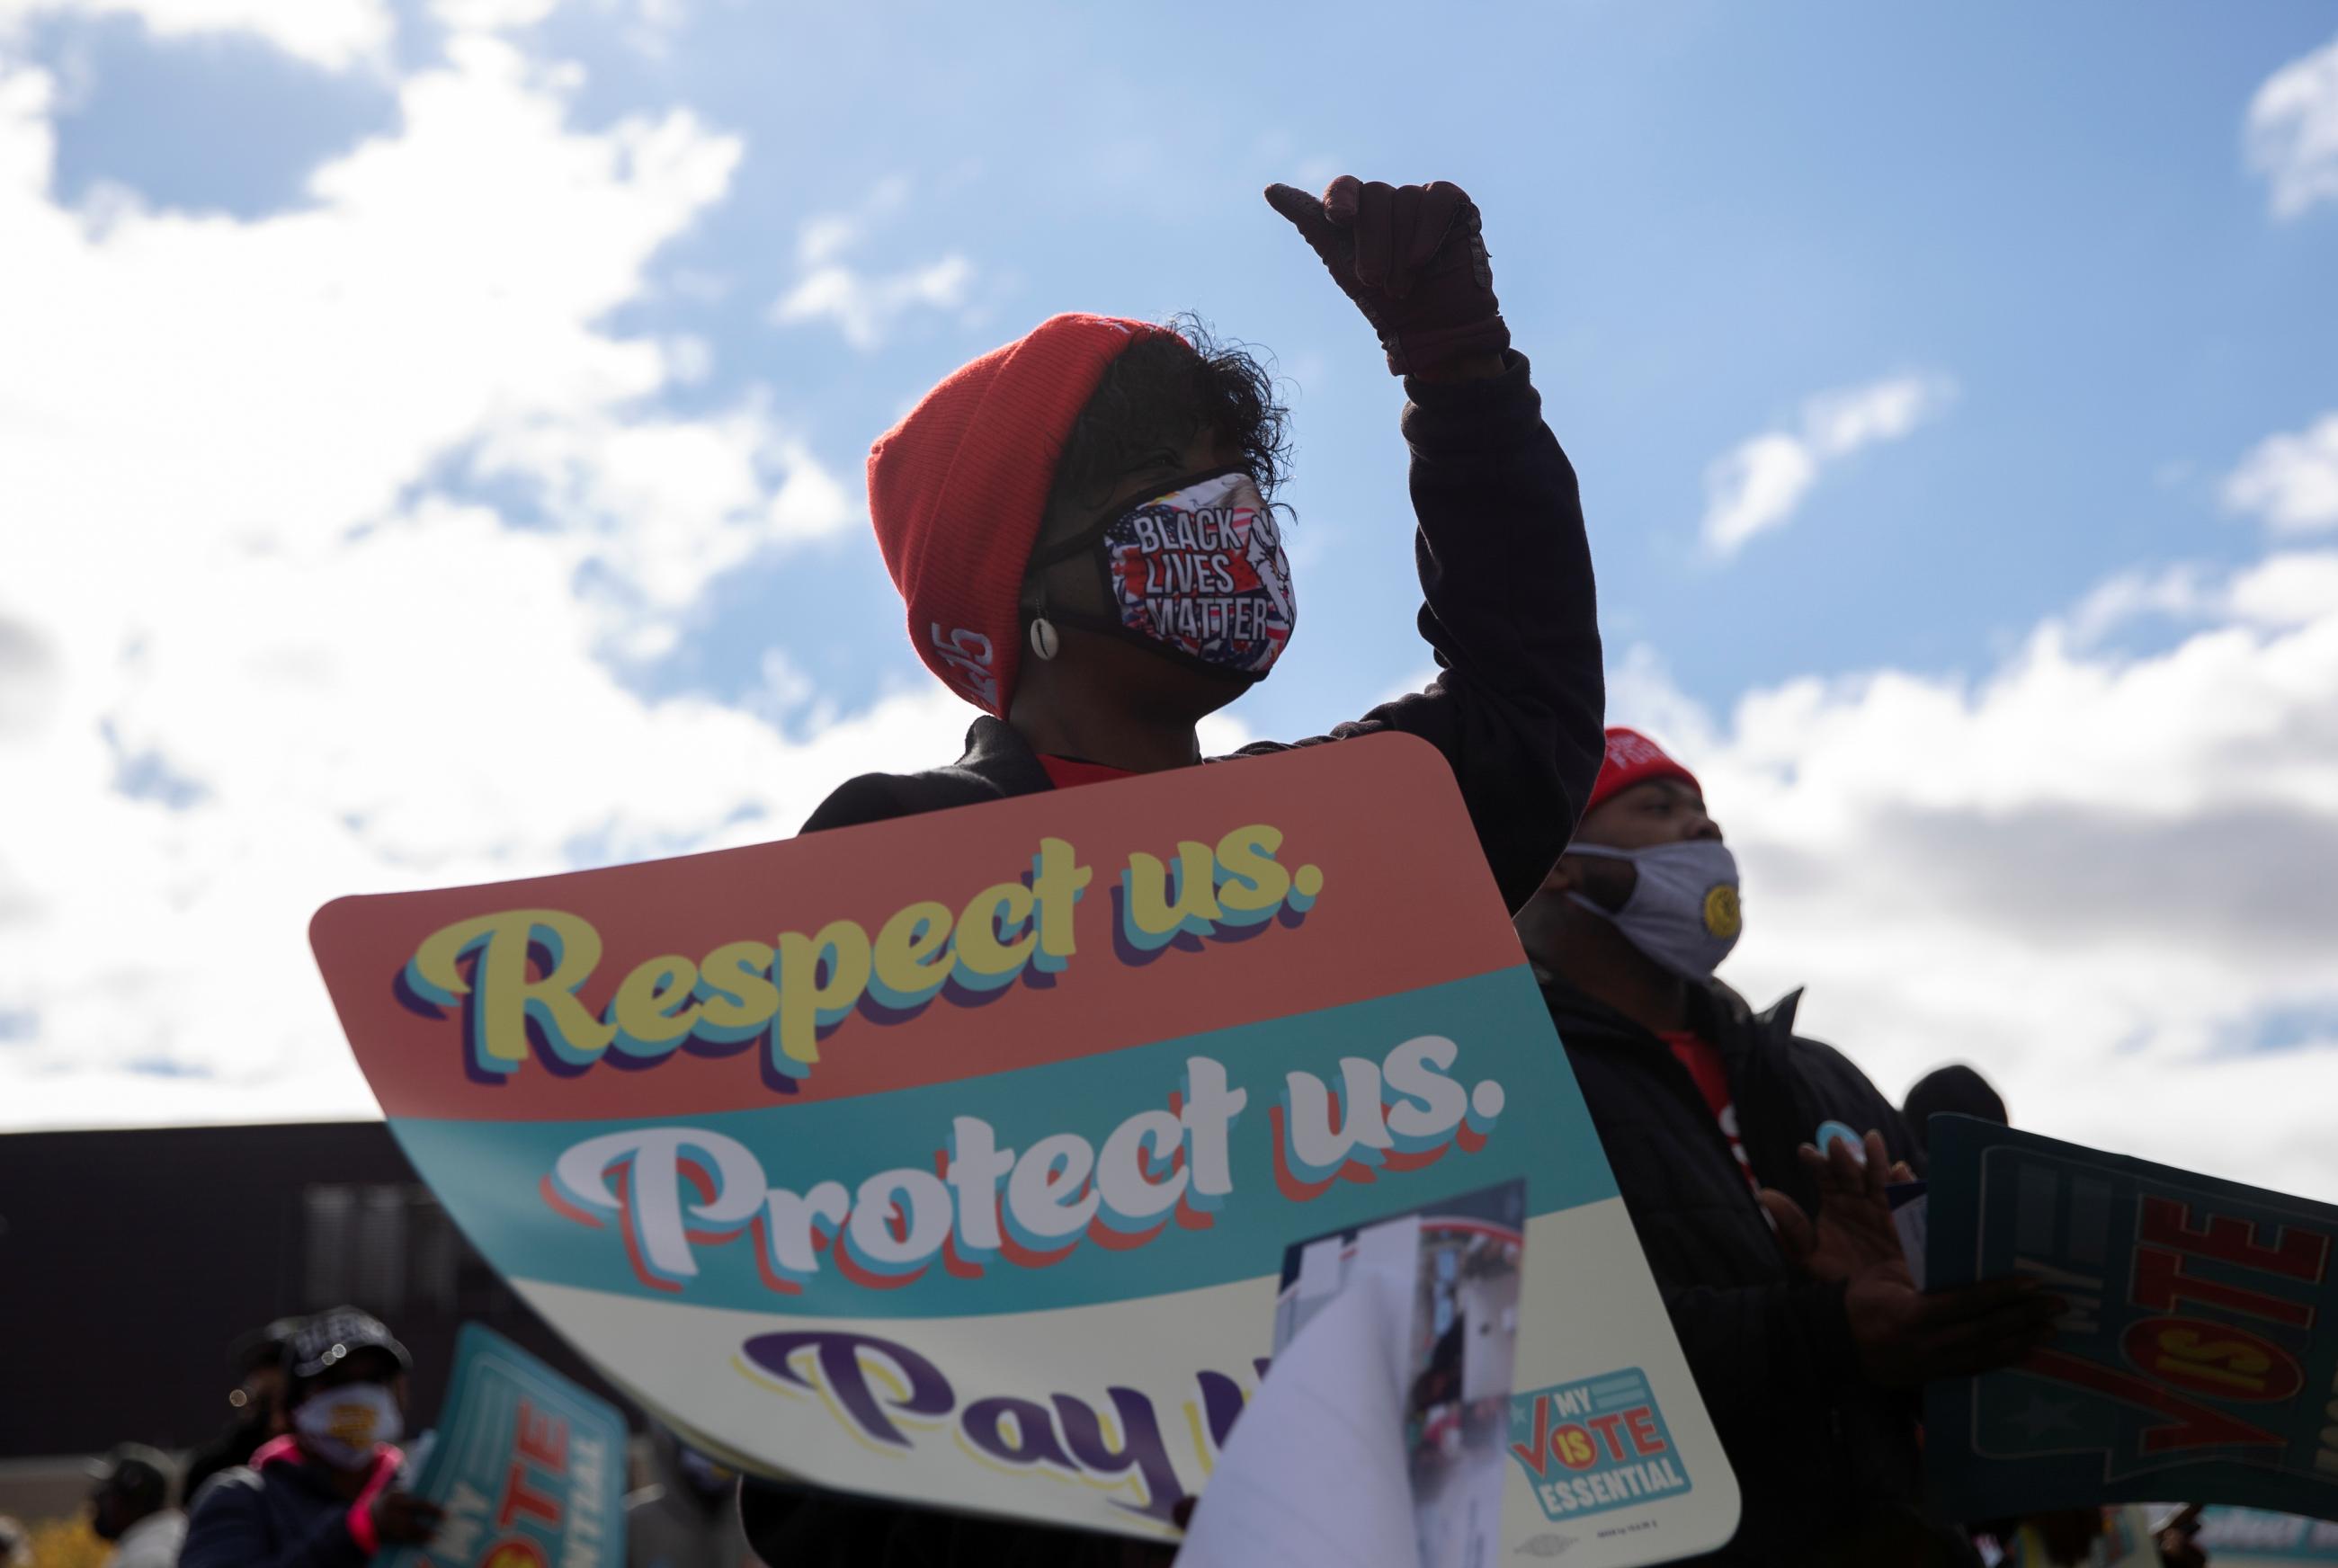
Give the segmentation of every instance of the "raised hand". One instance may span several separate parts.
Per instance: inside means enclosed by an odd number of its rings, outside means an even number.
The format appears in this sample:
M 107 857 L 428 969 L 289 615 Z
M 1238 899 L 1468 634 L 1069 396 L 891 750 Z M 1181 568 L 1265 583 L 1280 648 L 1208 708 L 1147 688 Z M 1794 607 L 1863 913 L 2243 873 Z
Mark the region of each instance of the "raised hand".
M 2014 1276 L 1930 1293 L 1917 1289 L 1907 1265 L 1885 1191 L 1889 1181 L 1906 1179 L 1906 1167 L 1891 1163 L 1881 1135 L 1871 1130 L 1864 1141 L 1863 1160 L 1846 1141 L 1835 1141 L 1823 1152 L 1804 1144 L 1797 1157 L 1820 1190 L 1820 1209 L 1815 1222 L 1786 1194 L 1765 1188 L 1759 1195 L 1789 1259 L 1815 1279 L 1842 1282 L 1849 1326 L 1862 1372 L 1883 1387 L 1911 1388 L 1934 1379 L 1973 1375 L 2018 1363 L 2054 1337 L 2054 1320 L 2068 1305 L 2027 1277 Z
M 369 1505 L 378 1538 L 386 1544 L 420 1544 L 428 1542 L 443 1517 L 444 1510 L 437 1504 L 405 1491 L 388 1490 L 376 1495 Z
M 1392 374 L 1457 379 L 1499 373 L 1509 338 L 1495 294 L 1478 210 L 1462 189 L 1448 181 L 1397 187 L 1342 176 L 1331 181 L 1320 199 L 1284 183 L 1267 187 L 1265 198 L 1277 212 L 1293 224 L 1378 333 Z
M 1938 1379 L 1971 1376 L 2017 1364 L 2054 1338 L 2056 1318 L 2068 1308 L 2064 1299 L 2043 1292 L 2033 1279 L 2016 1275 L 1944 1290 L 1918 1291 L 1902 1263 L 1863 1268 L 1845 1283 L 1845 1308 L 1854 1348 L 1865 1376 L 1881 1387 L 1910 1388 Z
M 1871 1130 L 1866 1134 L 1864 1161 L 1847 1142 L 1834 1140 L 1824 1152 L 1805 1143 L 1796 1154 L 1822 1197 L 1815 1222 L 1788 1194 L 1764 1188 L 1758 1195 L 1790 1259 L 1816 1279 L 1846 1280 L 1868 1267 L 1905 1262 L 1886 1191 L 1889 1181 L 1905 1179 L 1906 1165 L 1891 1163 L 1881 1134 Z

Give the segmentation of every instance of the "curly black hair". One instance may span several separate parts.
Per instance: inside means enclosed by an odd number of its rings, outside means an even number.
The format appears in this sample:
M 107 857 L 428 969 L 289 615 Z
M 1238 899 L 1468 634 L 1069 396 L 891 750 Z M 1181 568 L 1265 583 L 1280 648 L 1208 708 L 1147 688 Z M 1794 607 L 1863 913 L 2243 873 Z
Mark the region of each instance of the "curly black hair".
M 1157 335 L 1138 339 L 1113 361 L 1075 422 L 1060 452 L 1046 513 L 1051 525 L 1093 514 L 1120 481 L 1136 470 L 1155 464 L 1175 466 L 1179 449 L 1195 434 L 1210 431 L 1235 451 L 1268 500 L 1286 475 L 1290 454 L 1287 407 L 1277 399 L 1273 376 L 1246 345 L 1219 341 L 1197 318 L 1184 313 L 1166 323 L 1177 336 Z

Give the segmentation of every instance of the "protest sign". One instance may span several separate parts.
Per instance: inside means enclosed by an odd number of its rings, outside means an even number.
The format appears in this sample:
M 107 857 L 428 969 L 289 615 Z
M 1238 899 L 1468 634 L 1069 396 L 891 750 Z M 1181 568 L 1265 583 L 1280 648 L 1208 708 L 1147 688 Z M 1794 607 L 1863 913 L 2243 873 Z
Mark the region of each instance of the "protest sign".
M 2071 1303 L 2053 1341 L 2014 1369 L 1930 1386 L 1926 1411 L 1926 1464 L 1942 1509 L 1952 1518 L 1998 1517 L 2088 1504 L 2175 1497 L 2315 1514 L 2338 1513 L 2338 1427 L 2326 1414 L 2338 1392 L 2338 1337 L 2327 1328 L 2338 1298 L 2331 1269 L 2338 1209 L 2068 1144 L 1967 1117 L 1934 1118 L 1928 1185 L 1930 1284 L 1936 1289 L 2019 1271 L 2038 1278 Z
M 617 1412 L 494 1331 L 468 1323 L 458 1338 L 455 1370 L 434 1440 L 408 1488 L 447 1510 L 431 1542 L 425 1547 L 389 1549 L 383 1568 L 625 1568 L 624 1498 L 627 1472 L 627 1427 Z
M 1693 1553 L 1731 1534 L 1737 1494 L 1443 759 L 1413 738 L 1386 735 L 733 850 L 484 887 L 344 899 L 319 911 L 311 937 L 347 1033 L 403 1147 L 473 1242 L 577 1348 L 710 1451 L 757 1469 L 925 1504 L 1168 1539 L 1178 1504 L 1201 1491 L 1269 1353 L 1278 1277 L 1287 1244 L 1454 1194 L 1522 1180 L 1528 1198 L 1517 1396 L 1637 1368 L 1663 1417 L 1685 1493 L 1569 1523 L 1575 1563 L 1632 1563 Z M 1569 1463 L 1540 1450 L 1517 1460 L 1503 1494 L 1505 1537 L 1550 1532 L 1542 1491 Z

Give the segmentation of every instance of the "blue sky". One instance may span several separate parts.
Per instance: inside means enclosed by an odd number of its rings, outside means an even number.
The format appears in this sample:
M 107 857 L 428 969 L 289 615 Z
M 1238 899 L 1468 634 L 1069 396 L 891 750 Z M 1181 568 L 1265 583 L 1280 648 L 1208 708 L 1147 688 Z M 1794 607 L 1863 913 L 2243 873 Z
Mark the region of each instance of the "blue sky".
M 1368 11 L 1331 28 L 1319 16 L 1208 5 L 1167 20 L 1065 6 L 828 10 L 702 5 L 643 48 L 643 24 L 589 5 L 557 13 L 534 35 L 544 53 L 584 64 L 578 124 L 676 104 L 748 138 L 728 199 L 653 263 L 654 297 L 619 313 L 628 331 L 695 334 L 714 348 L 712 375 L 675 404 L 716 407 L 753 386 L 839 474 L 937 374 L 1060 308 L 1155 315 L 1184 309 L 1272 351 L 1294 384 L 1310 617 L 1291 664 L 1244 711 L 1261 733 L 1302 730 L 1413 678 L 1418 651 L 1385 632 L 1410 612 L 1398 397 L 1347 307 L 1256 197 L 1264 181 L 1343 172 L 1462 181 L 1485 208 L 1507 311 L 1586 483 L 1610 628 L 1660 649 L 1683 689 L 1713 704 L 1793 673 L 1891 662 L 1974 670 L 2109 571 L 2172 558 L 2240 559 L 2252 541 L 2217 520 L 2214 483 L 2265 430 L 2300 424 L 2328 398 L 2338 332 L 2325 282 L 2338 260 L 2333 221 L 2280 225 L 2242 162 L 2240 110 L 2271 69 L 2325 41 L 2328 12 L 2299 4 L 2222 12 L 2102 5 L 2022 12 L 1886 14 L 1868 5 L 1607 5 L 1464 9 L 1440 28 Z M 300 204 L 309 169 L 398 122 L 384 83 L 308 67 L 254 40 L 157 47 L 133 20 L 64 18 L 35 36 L 87 62 L 86 102 L 59 120 L 58 186 L 69 197 L 123 182 L 156 204 L 254 217 Z M 735 698 L 776 645 L 849 705 L 923 675 L 889 625 L 896 602 L 872 554 L 840 544 L 722 582 L 651 690 L 683 683 Z M 1915 371 L 1953 377 L 1954 410 L 1888 451 L 1862 453 L 1814 488 L 1789 527 L 1718 568 L 1696 548 L 1705 466 L 1816 392 Z M 850 259 L 873 273 L 962 256 L 974 273 L 963 309 L 908 313 L 865 350 L 826 324 L 771 325 L 810 218 L 862 212 L 899 188 Z M 398 54 L 426 64 L 442 34 L 409 13 Z
M 1748 860 L 1747 988 L 1808 980 L 1827 1028 L 1871 1039 L 1887 1091 L 1960 1051 L 2049 1100 L 2120 1050 L 2165 1066 L 2139 1099 L 2213 1082 L 2248 1114 L 2236 1055 L 2338 1069 L 2338 979 L 2250 922 L 2306 919 L 2305 875 L 2338 874 L 2338 736 L 2314 735 L 2335 678 L 2338 411 L 2338 23 L 2326 6 L 1582 4 L 1503 7 L 768 7 L 704 1 L 0 0 L 1 160 L 40 267 L 0 323 L 74 317 L 51 341 L 73 371 L 0 380 L 0 436 L 48 455 L 0 463 L 0 536 L 44 569 L 0 592 L 0 766 L 103 798 L 79 830 L 110 846 L 151 951 L 229 915 L 266 926 L 285 988 L 260 1044 L 190 1028 L 170 1003 L 213 972 L 97 961 L 106 923 L 66 855 L 0 857 L 46 978 L 1 987 L 0 1078 L 28 1121 L 363 1109 L 287 930 L 333 891 L 526 872 L 783 833 L 842 771 L 946 759 L 961 719 L 909 653 L 858 491 L 866 443 L 944 371 L 1064 308 L 1156 317 L 1184 309 L 1273 353 L 1294 406 L 1302 631 L 1274 678 L 1233 715 L 1250 735 L 1311 733 L 1419 679 L 1399 403 L 1369 331 L 1257 194 L 1270 180 L 1453 178 L 1479 201 L 1507 315 L 1585 484 L 1619 717 L 1653 722 L 1697 762 Z M 473 688 L 419 706 L 533 701 L 543 723 L 387 744 L 406 637 Z M 2197 887 L 2041 878 L 2073 857 L 2029 851 L 1965 893 L 1955 869 L 2036 832 L 2135 867 L 2196 863 Z M 81 610 L 64 584 L 126 556 L 153 574 Z M 571 740 L 624 755 L 601 779 L 535 774 Z M 2065 917 L 2015 939 L 1989 898 L 2009 886 Z M 2136 1122 L 2126 1100 L 2065 1130 L 2107 1138 Z M 2300 1132 L 2268 1174 L 2317 1181 Z M 2173 1132 L 2139 1141 L 2196 1161 L 2212 1137 Z M 1862 943 L 1902 898 L 1928 911 Z

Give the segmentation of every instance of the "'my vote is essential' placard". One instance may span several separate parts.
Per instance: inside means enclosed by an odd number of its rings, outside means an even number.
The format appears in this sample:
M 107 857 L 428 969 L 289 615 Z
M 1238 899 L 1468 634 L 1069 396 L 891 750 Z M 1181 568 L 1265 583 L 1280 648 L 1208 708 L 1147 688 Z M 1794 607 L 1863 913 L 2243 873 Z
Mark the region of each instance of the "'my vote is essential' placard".
M 1268 1357 L 1285 1246 L 1508 1181 L 1524 1181 L 1528 1215 L 1513 1388 L 1522 1394 L 1639 1370 L 1684 1488 L 1586 1516 L 1563 1504 L 1577 1456 L 1514 1443 L 1501 1514 L 1506 1539 L 1586 1565 L 1660 1561 L 1720 1544 L 1734 1529 L 1737 1494 L 1443 760 L 1420 741 L 1396 735 L 1005 801 L 737 850 L 486 887 L 338 900 L 316 916 L 311 938 L 349 1037 L 406 1152 L 476 1245 L 581 1351 L 699 1441 L 755 1468 L 924 1504 L 1160 1537 L 1206 1479 Z

